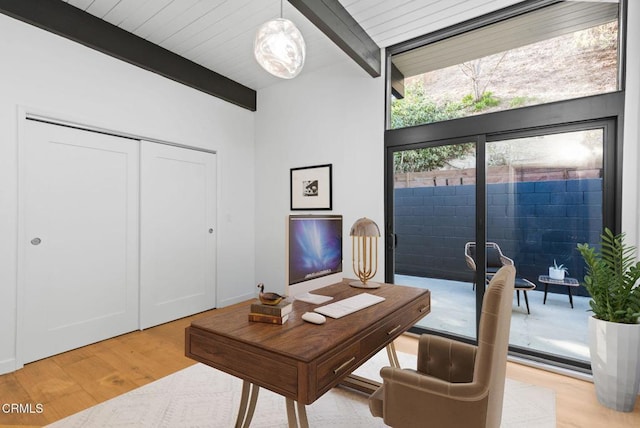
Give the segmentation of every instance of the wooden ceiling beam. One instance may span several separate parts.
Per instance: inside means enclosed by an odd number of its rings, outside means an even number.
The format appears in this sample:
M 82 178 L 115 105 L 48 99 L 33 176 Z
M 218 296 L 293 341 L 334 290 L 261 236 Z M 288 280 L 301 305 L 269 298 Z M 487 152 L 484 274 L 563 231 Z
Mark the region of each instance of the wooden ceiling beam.
M 287 0 L 298 10 L 369 74 L 373 77 L 379 77 L 381 73 L 381 57 L 380 48 L 340 3 L 336 0 Z
M 256 111 L 256 91 L 180 56 L 66 3 L 59 0 L 0 0 L 0 12 L 7 15 L 82 44 L 96 50 L 211 95 L 252 111 Z
M 392 94 L 396 99 L 403 99 L 405 92 L 405 88 L 404 84 L 405 78 L 401 71 L 391 61 L 391 80 L 390 78 Z

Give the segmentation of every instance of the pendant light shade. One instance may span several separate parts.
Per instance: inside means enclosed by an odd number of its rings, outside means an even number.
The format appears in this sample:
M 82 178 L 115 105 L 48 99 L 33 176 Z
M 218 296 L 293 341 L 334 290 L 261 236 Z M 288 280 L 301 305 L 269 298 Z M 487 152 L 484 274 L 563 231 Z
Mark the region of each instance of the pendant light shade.
M 254 44 L 254 54 L 257 61 L 263 68 L 274 76 L 286 79 L 290 79 L 298 75 L 304 65 L 306 48 L 302 35 L 295 25 L 288 19 L 278 18 L 267 22 L 260 27 L 256 34 Z

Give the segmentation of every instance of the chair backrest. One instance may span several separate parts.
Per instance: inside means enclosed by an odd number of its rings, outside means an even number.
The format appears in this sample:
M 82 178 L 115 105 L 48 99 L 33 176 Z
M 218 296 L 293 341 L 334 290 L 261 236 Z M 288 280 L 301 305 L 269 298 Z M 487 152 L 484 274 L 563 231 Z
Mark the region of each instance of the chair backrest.
M 486 261 L 487 267 L 498 268 L 504 266 L 501 258 L 501 252 L 499 247 L 489 246 L 487 243 L 486 256 Z
M 474 380 L 481 384 L 488 385 L 487 427 L 499 427 L 501 419 L 508 349 L 514 285 L 516 272 L 515 267 L 508 265 L 501 268 L 491 280 L 484 295 L 478 335 L 478 346 L 474 371 Z
M 486 263 L 488 268 L 499 268 L 505 265 L 504 260 L 505 258 L 498 244 L 493 242 L 486 242 Z M 476 262 L 475 264 L 476 256 L 476 246 L 475 242 L 467 242 L 465 245 L 465 255 L 467 264 L 471 269 L 475 270 Z

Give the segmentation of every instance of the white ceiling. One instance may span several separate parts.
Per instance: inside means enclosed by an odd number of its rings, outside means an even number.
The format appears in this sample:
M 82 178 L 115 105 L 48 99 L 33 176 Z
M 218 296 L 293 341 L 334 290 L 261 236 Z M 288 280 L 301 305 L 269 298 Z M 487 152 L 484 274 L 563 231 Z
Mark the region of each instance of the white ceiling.
M 480 28 L 406 52 L 393 56 L 393 63 L 405 77 L 413 76 L 501 52 L 577 31 L 616 21 L 618 17 L 618 4 L 614 2 L 574 1 L 565 1 L 485 27 Z
M 281 81 L 263 70 L 253 58 L 253 39 L 258 26 L 269 20 L 280 16 L 280 0 L 62 0 L 121 28 L 253 89 L 258 90 Z M 502 8 L 519 2 L 519 0 L 338 0 L 380 47 L 386 47 Z M 349 57 L 285 0 L 283 16 L 297 25 L 304 37 L 307 47 L 306 63 L 302 73 L 309 73 Z

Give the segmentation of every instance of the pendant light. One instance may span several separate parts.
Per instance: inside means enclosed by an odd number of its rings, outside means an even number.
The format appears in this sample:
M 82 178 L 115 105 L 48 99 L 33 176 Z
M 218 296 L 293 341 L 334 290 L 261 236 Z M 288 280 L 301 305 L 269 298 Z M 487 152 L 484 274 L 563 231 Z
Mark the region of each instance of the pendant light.
M 266 71 L 275 76 L 286 79 L 294 78 L 301 70 L 304 64 L 306 47 L 302 35 L 295 25 L 289 20 L 283 18 L 283 4 L 281 0 L 280 18 L 268 21 L 259 28 L 256 34 L 254 42 L 254 55 L 257 61 Z

